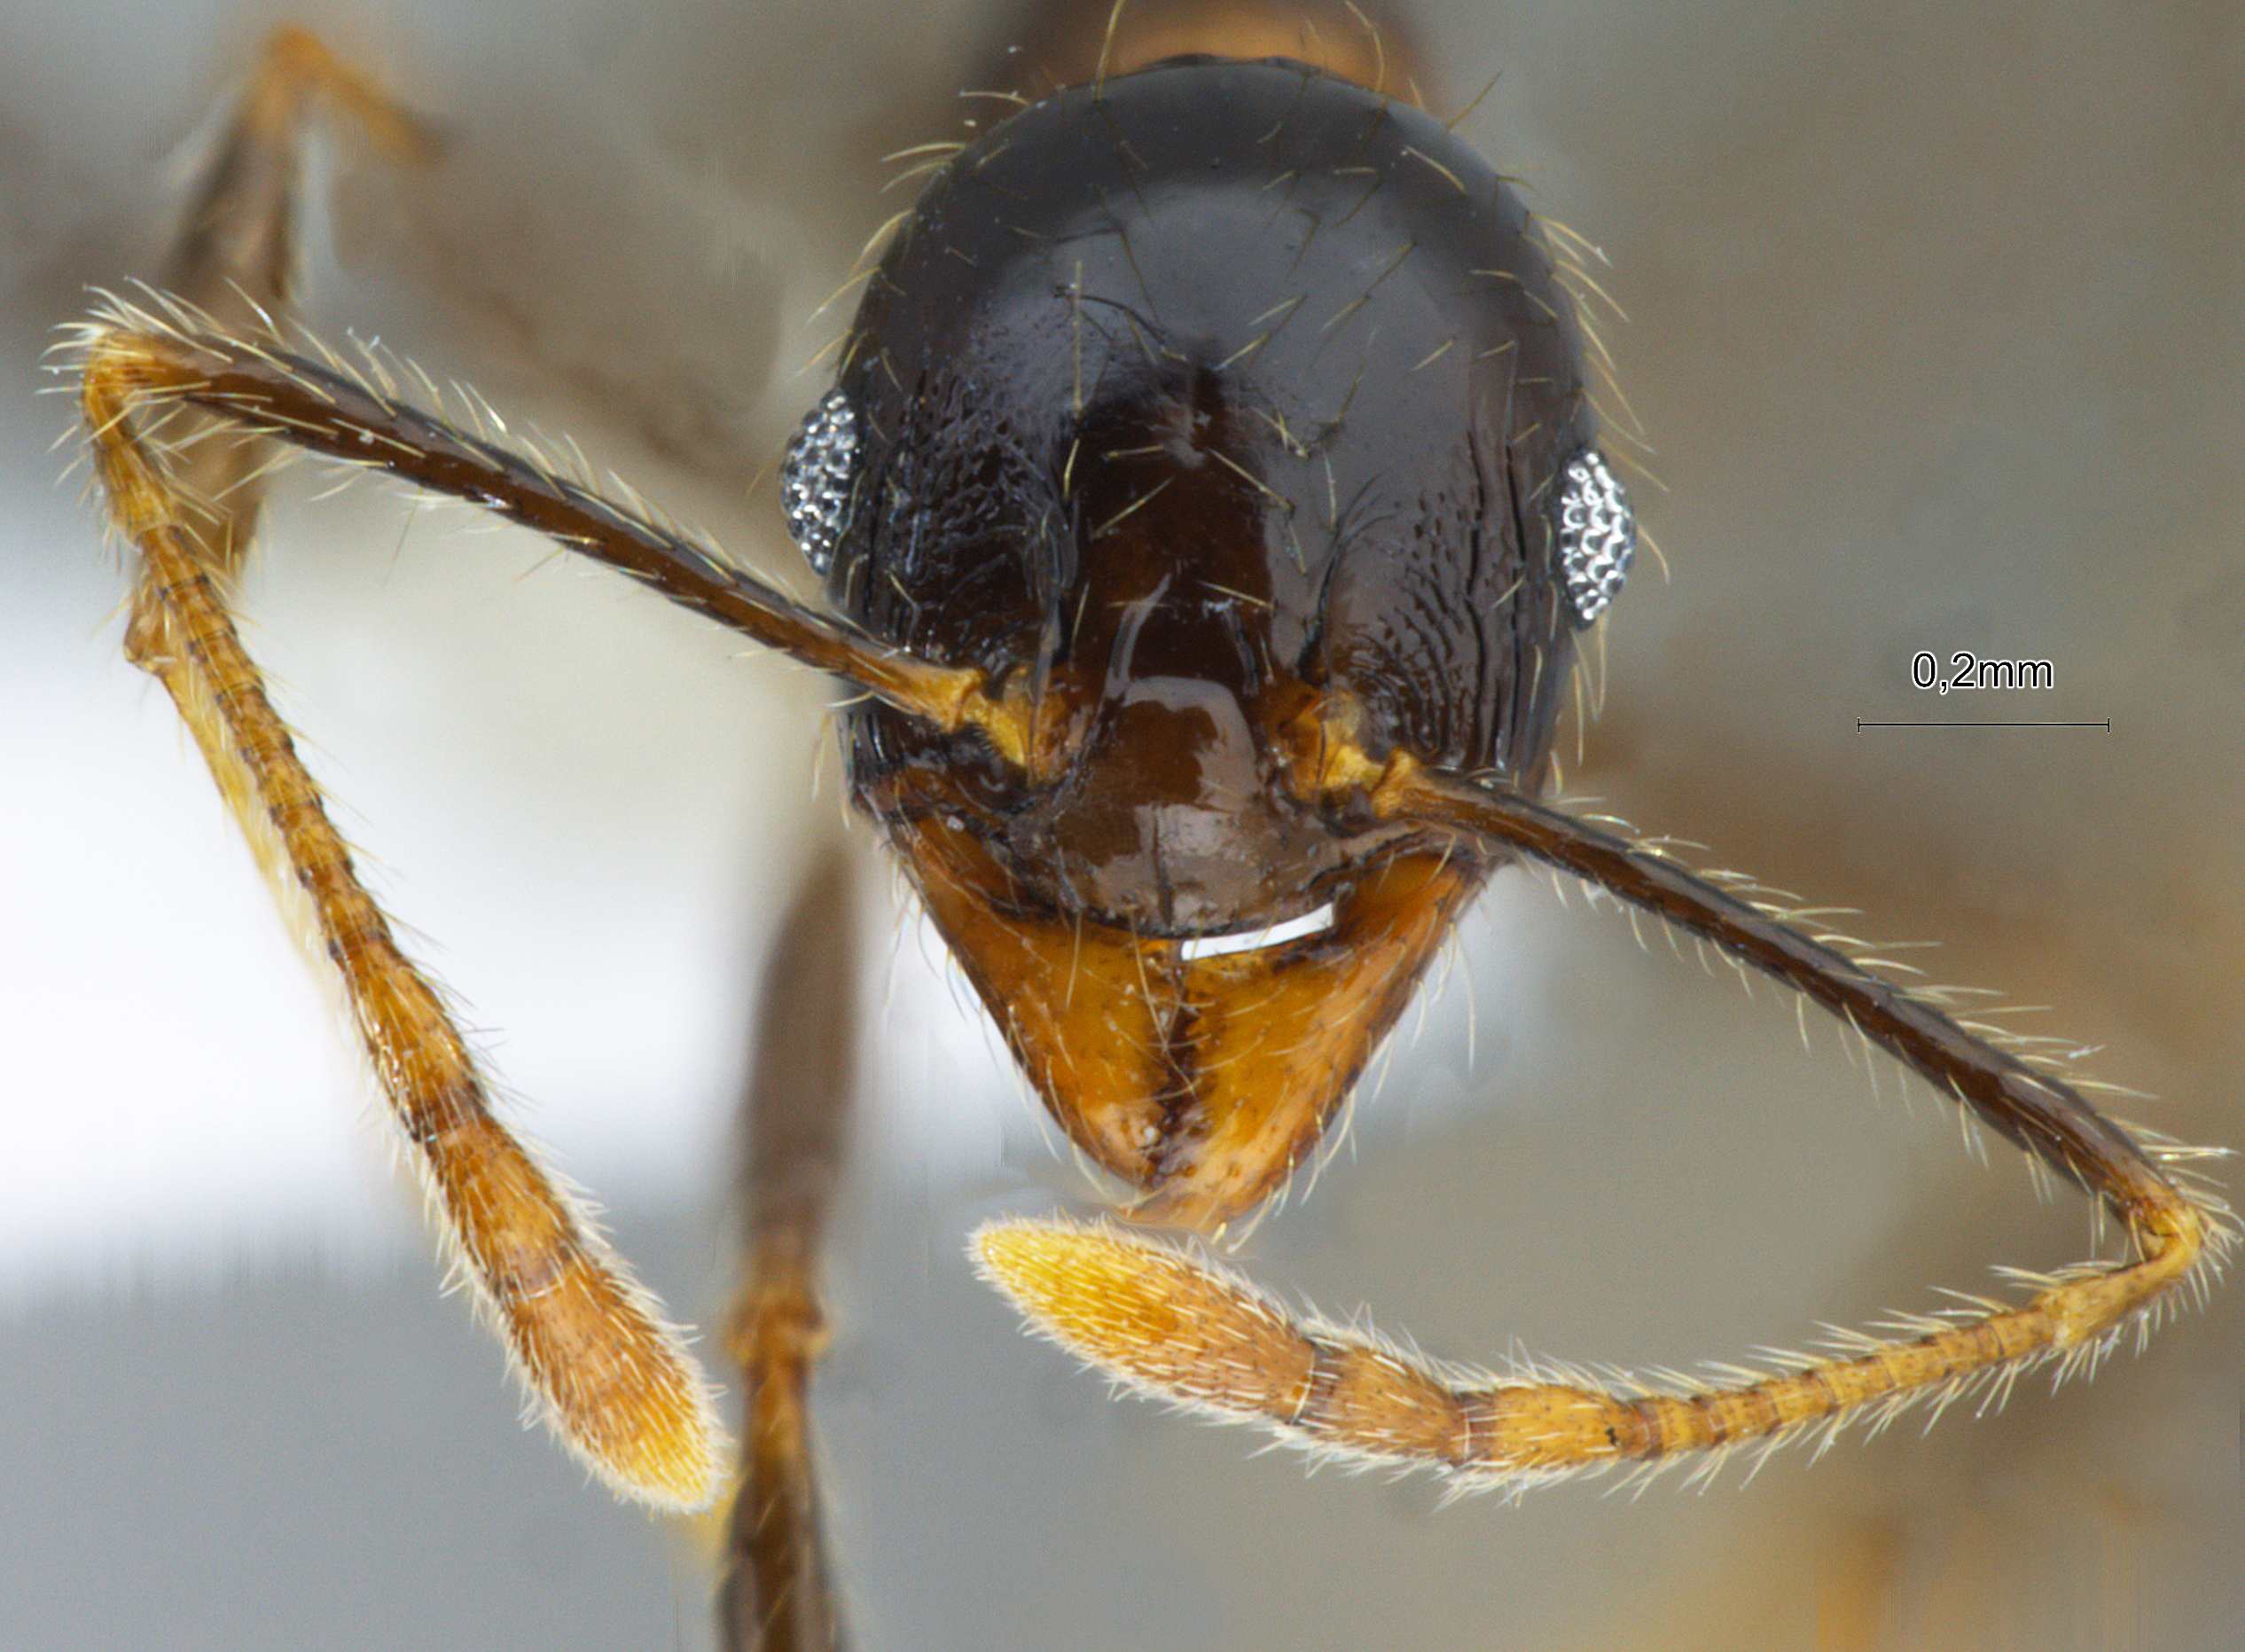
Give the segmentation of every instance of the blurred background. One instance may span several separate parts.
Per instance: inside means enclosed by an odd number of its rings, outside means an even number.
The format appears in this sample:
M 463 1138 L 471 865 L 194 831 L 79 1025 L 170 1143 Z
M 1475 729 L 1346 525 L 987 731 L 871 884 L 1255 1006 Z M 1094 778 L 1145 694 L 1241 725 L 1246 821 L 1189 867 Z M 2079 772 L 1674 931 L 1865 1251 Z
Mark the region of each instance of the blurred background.
M 497 1349 L 440 1284 L 412 1195 L 325 990 L 300 963 L 162 693 L 118 654 L 120 568 L 46 447 L 68 410 L 35 396 L 36 354 L 90 284 L 153 271 L 224 90 L 275 21 L 309 21 L 446 126 L 446 162 L 405 180 L 330 158 L 309 231 L 314 324 L 372 334 L 556 429 L 768 570 L 789 571 L 773 490 L 747 489 L 822 385 L 814 309 L 900 200 L 880 158 L 991 110 L 955 98 L 1036 25 L 985 1 L 494 5 L 15 0 L 0 32 L 0 1036 L 15 1070 L 0 1117 L 0 1640 L 11 1646 L 706 1646 L 702 1539 L 615 1505 L 516 1415 Z M 1868 910 L 1870 935 L 1943 940 L 1936 978 L 1999 986 L 2103 1055 L 2094 1071 L 2162 1096 L 2133 1111 L 2182 1139 L 2245 1146 L 2245 22 L 2227 5 L 1428 2 L 1409 16 L 1449 114 L 1502 72 L 1461 129 L 1613 259 L 1622 366 L 1670 492 L 1637 491 L 1676 577 L 1641 570 L 1613 622 L 1608 708 L 1568 788 L 1786 888 Z M 1437 1510 L 1435 1487 L 1334 1476 L 1104 1394 L 970 1280 L 961 1247 L 981 1218 L 1083 1200 L 975 1006 L 867 854 L 865 1087 L 829 1267 L 836 1333 L 816 1413 L 846 1613 L 867 1646 L 2222 1647 L 2244 1618 L 2240 1288 L 2082 1389 L 1768 1468 L 1750 1488 L 1609 1499 L 1594 1485 Z M 844 831 L 820 683 L 465 513 L 298 475 L 280 489 L 246 592 L 252 635 L 387 900 L 471 1013 L 528 1127 L 604 1201 L 619 1242 L 679 1316 L 714 1323 L 730 1280 L 732 1128 L 766 946 L 813 836 Z M 1631 945 L 1626 924 L 1509 873 L 1467 922 L 1446 991 L 1402 1037 L 1348 1151 L 1239 1258 L 1263 1280 L 1472 1358 L 1504 1350 L 1681 1366 L 1981 1286 L 1991 1261 L 2046 1267 L 2086 1253 L 2084 1203 L 2038 1204 L 2014 1157 L 1967 1158 L 1946 1108 L 1870 1089 L 1825 1029 L 1803 1054 L 1790 1007 Z M 2053 690 L 1942 700 L 1909 686 L 1916 650 L 2052 661 Z M 2110 721 L 2105 730 L 1858 731 L 1858 719 L 1981 716 Z

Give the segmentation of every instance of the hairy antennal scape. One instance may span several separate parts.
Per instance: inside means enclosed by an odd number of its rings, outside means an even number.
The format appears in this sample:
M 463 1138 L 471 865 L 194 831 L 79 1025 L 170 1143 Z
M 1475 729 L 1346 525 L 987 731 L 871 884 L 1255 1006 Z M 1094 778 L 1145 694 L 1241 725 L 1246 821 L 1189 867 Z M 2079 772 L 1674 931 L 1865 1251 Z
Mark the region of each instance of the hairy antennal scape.
M 552 1430 L 619 1492 L 666 1508 L 704 1506 L 725 1485 L 728 1448 L 703 1372 L 567 1186 L 507 1128 L 458 1018 L 369 893 L 236 627 L 233 589 L 267 477 L 297 454 L 476 505 L 857 691 L 839 718 L 850 787 L 1052 1116 L 1136 1225 L 1022 1217 L 974 1233 L 972 1263 L 1040 1333 L 1137 1392 L 1268 1432 L 1323 1460 L 1433 1469 L 1457 1492 L 1603 1474 L 1640 1486 L 1682 1463 L 1702 1482 L 1729 1458 L 2001 1399 L 2030 1372 L 2063 1384 L 2209 1290 L 2239 1245 L 2240 1224 L 2192 1148 L 2100 1111 L 2062 1041 L 2006 1032 L 1975 990 L 1921 983 L 1828 908 L 1681 858 L 1678 842 L 1558 803 L 1557 729 L 1571 699 L 1578 734 L 1601 696 L 1586 674 L 1643 535 L 1619 476 L 1637 435 L 1593 319 L 1595 247 L 1527 206 L 1454 129 L 1388 90 L 1392 64 L 1375 30 L 1369 67 L 1117 50 L 1117 4 L 1088 70 L 968 140 L 907 152 L 923 191 L 866 258 L 864 294 L 785 464 L 782 506 L 826 601 L 794 599 L 560 444 L 518 435 L 481 398 L 369 345 L 327 346 L 286 310 L 294 140 L 312 111 L 340 114 L 403 161 L 428 159 L 428 134 L 300 30 L 274 36 L 166 284 L 100 299 L 56 352 L 113 528 L 137 558 L 125 653 L 165 685 L 298 936 L 336 979 L 450 1249 Z M 1487 1370 L 1290 1308 L 1165 1226 L 1234 1241 L 1340 1131 L 1352 1091 L 1486 880 L 1515 862 L 1540 867 L 1793 994 L 1805 1039 L 1809 1004 L 2023 1152 L 2116 1219 L 2124 1253 L 2042 1272 L 1999 1269 L 2008 1289 L 1685 1374 L 1513 1357 Z M 727 1339 L 750 1392 L 746 1503 L 732 1520 L 728 1622 L 831 1625 L 806 1445 L 810 1369 L 825 1336 L 813 1280 L 848 1062 L 805 1033 L 805 1070 L 759 1077 L 750 1281 Z M 825 869 L 792 931 L 817 940 L 839 874 Z M 821 981 L 847 980 L 847 949 L 825 935 Z

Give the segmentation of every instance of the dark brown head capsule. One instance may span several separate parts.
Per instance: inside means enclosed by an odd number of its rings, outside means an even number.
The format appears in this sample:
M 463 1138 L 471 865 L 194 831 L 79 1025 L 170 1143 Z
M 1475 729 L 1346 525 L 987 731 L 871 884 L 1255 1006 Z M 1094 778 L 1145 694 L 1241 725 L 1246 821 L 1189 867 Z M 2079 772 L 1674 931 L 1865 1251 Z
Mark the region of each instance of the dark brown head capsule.
M 1331 817 L 1307 780 L 1321 731 L 1341 730 L 1373 756 L 1402 748 L 1432 765 L 1541 784 L 1574 643 L 1553 491 L 1594 437 L 1570 308 L 1518 197 L 1454 135 L 1412 107 L 1291 62 L 1182 59 L 1036 103 L 961 152 L 934 180 L 880 266 L 858 313 L 838 387 L 856 421 L 850 491 L 827 581 L 831 596 L 869 631 L 926 659 L 975 667 L 1033 706 L 1037 737 L 1026 766 L 864 702 L 846 732 L 855 794 L 888 832 L 962 962 L 1062 1124 L 1107 1169 L 1153 1193 L 1163 1215 L 1208 1223 L 1254 1204 L 1310 1149 L 1486 867 L 1410 830 Z M 1330 929 L 1283 945 L 1209 958 L 1192 939 L 1266 927 L 1332 904 Z

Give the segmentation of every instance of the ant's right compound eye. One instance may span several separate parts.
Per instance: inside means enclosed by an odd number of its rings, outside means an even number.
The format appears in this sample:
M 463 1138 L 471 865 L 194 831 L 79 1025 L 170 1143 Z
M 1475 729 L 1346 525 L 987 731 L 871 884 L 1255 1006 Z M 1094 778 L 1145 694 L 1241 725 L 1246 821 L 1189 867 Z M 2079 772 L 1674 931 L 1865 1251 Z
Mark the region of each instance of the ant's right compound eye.
M 1562 470 L 1556 504 L 1558 553 L 1569 601 L 1578 626 L 1589 626 L 1601 615 L 1623 586 L 1635 553 L 1637 533 L 1634 514 L 1624 489 L 1597 449 L 1587 449 L 1570 460 Z
M 816 575 L 826 575 L 848 521 L 859 446 L 857 416 L 842 390 L 831 391 L 807 414 L 789 444 L 781 468 L 782 503 L 788 530 Z

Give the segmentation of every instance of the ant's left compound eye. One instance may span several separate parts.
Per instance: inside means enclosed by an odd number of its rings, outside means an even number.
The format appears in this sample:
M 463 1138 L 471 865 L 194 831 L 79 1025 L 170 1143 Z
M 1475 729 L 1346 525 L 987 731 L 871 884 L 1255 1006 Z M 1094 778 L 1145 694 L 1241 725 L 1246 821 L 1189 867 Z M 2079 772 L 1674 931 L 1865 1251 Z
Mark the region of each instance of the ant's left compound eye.
M 848 521 L 859 445 L 857 417 L 842 390 L 830 392 L 807 414 L 789 444 L 781 468 L 782 503 L 788 530 L 816 574 L 826 575 Z
M 1603 614 L 1623 586 L 1635 553 L 1637 536 L 1635 519 L 1626 491 L 1596 449 L 1586 450 L 1568 462 L 1562 471 L 1556 505 L 1557 550 L 1569 601 L 1578 626 L 1589 626 Z

